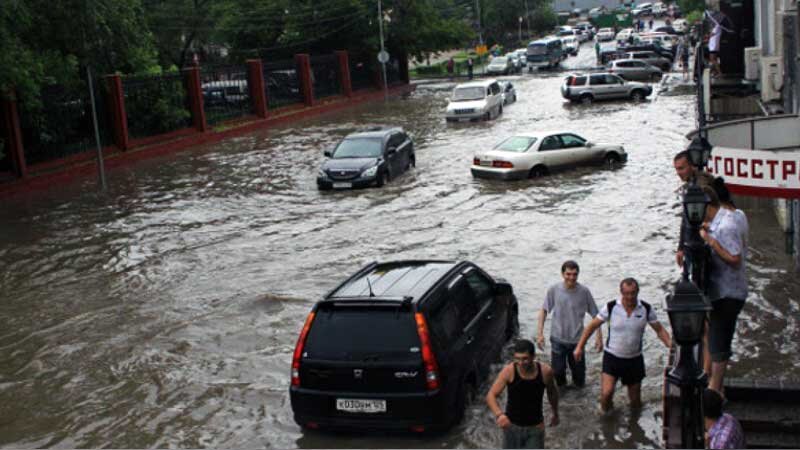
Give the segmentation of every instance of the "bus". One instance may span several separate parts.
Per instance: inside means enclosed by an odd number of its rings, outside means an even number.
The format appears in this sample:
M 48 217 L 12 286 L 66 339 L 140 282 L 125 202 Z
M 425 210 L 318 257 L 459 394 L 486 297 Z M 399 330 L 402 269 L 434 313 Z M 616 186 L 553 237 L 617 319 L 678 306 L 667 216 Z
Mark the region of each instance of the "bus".
M 562 41 L 557 37 L 546 37 L 529 43 L 527 49 L 527 55 L 526 57 L 529 71 L 532 71 L 534 67 L 539 68 L 544 67 L 548 68 L 557 66 L 563 58 Z

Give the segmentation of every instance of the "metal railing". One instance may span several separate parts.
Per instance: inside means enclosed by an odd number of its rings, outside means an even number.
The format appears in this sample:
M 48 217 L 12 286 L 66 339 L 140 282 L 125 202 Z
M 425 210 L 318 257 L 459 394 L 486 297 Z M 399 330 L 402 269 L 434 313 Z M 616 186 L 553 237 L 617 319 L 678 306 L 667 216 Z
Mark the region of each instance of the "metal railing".
M 142 76 L 124 76 L 122 81 L 127 117 L 129 134 L 131 138 L 144 138 L 173 131 L 191 126 L 192 118 L 187 96 L 186 77 L 178 72 L 158 75 Z
M 353 90 L 355 91 L 363 89 L 375 89 L 374 74 L 375 69 L 371 60 L 367 55 L 349 55 L 349 64 L 351 79 L 351 85 Z
M 304 102 L 303 94 L 300 88 L 300 83 L 296 65 L 293 59 L 273 62 L 263 64 L 263 72 L 265 88 L 268 101 L 268 108 L 272 109 Z
M 89 89 L 86 79 L 71 85 L 47 85 L 42 87 L 40 93 L 41 101 L 37 104 L 21 105 L 19 114 L 26 164 L 33 164 L 64 157 L 94 149 L 96 145 Z M 107 145 L 111 142 L 108 130 L 106 101 L 107 91 L 105 83 L 99 83 L 95 80 L 94 86 L 101 145 Z
M 334 55 L 323 55 L 310 58 L 314 95 L 318 99 L 341 94 L 341 83 L 339 75 L 339 66 L 337 57 Z
M 219 66 L 217 67 L 203 67 L 200 74 L 204 108 L 207 124 L 213 125 L 226 120 L 236 119 L 252 114 L 253 108 L 249 88 L 247 66 Z

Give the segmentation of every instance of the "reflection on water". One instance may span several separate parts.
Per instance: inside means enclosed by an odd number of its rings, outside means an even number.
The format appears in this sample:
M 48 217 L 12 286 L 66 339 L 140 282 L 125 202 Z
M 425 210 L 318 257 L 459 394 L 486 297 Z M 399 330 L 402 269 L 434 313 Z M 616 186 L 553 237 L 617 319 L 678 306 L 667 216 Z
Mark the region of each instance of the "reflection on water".
M 692 97 L 659 97 L 643 103 L 611 102 L 586 106 L 564 104 L 558 89 L 563 73 L 514 77 L 519 99 L 495 122 L 448 126 L 441 116 L 451 84 L 422 86 L 412 95 L 234 139 L 109 172 L 109 193 L 96 194 L 90 178 L 59 188 L 3 201 L 0 223 L 0 446 L 23 447 L 399 447 L 497 447 L 501 436 L 483 402 L 472 404 L 463 423 L 442 436 L 354 436 L 303 432 L 293 422 L 288 397 L 289 365 L 296 336 L 312 303 L 344 277 L 369 261 L 408 258 L 466 258 L 511 281 L 521 304 L 521 332 L 530 338 L 546 287 L 559 279 L 559 266 L 570 257 L 581 263 L 581 281 L 591 288 L 598 303 L 614 299 L 620 278 L 635 275 L 642 284 L 641 298 L 652 302 L 661 321 L 668 323 L 661 301 L 679 272 L 673 261 L 678 221 L 671 156 L 685 144 L 684 133 L 693 127 Z M 782 256 L 782 237 L 765 202 L 744 205 L 751 218 L 751 295 L 740 322 L 733 374 L 796 378 L 798 288 L 790 258 Z M 474 150 L 489 148 L 511 132 L 568 128 L 596 142 L 623 143 L 631 161 L 619 170 L 579 169 L 529 181 L 507 183 L 473 180 L 469 168 Z M 651 447 L 660 445 L 661 373 L 667 354 L 653 333 L 647 332 L 645 343 L 647 374 L 643 388 L 644 409 L 634 414 L 628 409 L 624 390 L 617 393 L 618 410 L 607 418 L 595 414 L 600 383 L 562 391 L 561 424 L 547 432 L 550 447 Z M 418 167 L 381 188 L 349 192 L 318 192 L 314 180 L 324 150 L 348 133 L 373 124 L 396 124 L 406 127 L 416 142 Z M 589 380 L 599 380 L 600 354 L 587 353 Z

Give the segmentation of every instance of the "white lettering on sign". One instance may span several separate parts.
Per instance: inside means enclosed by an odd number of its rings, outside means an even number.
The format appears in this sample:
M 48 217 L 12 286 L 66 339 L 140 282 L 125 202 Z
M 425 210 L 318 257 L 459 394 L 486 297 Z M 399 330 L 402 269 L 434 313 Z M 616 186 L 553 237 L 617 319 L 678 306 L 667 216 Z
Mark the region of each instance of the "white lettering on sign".
M 722 176 L 732 192 L 757 196 L 795 198 L 800 197 L 800 151 L 776 151 L 754 150 L 719 147 L 714 147 L 707 166 L 707 171 L 716 176 Z

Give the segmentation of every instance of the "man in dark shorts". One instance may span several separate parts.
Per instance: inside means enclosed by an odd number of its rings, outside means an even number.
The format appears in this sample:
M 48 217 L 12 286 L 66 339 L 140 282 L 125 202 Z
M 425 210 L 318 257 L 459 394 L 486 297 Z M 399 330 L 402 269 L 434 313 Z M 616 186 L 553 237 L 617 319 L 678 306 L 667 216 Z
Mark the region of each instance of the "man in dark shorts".
M 559 424 L 558 403 L 558 392 L 551 367 L 546 364 L 535 361 L 535 346 L 530 340 L 520 340 L 514 345 L 513 362 L 502 369 L 486 396 L 487 405 L 496 418 L 496 423 L 504 432 L 503 448 L 544 448 L 545 428 L 543 410 L 543 398 L 545 390 L 552 409 L 552 416 L 549 426 L 555 426 Z M 507 387 L 508 389 L 507 401 L 505 412 L 500 406 L 497 399 Z
M 625 278 L 620 283 L 621 301 L 613 301 L 604 306 L 586 328 L 574 352 L 574 357 L 578 362 L 583 356 L 583 350 L 589 338 L 604 322 L 608 322 L 609 326 L 603 360 L 600 407 L 602 414 L 612 409 L 615 386 L 619 378 L 628 389 L 628 395 L 631 406 L 638 409 L 641 405 L 641 382 L 645 376 L 645 367 L 642 353 L 643 337 L 646 325 L 650 325 L 667 348 L 671 347 L 671 339 L 669 334 L 659 322 L 652 307 L 647 303 L 638 299 L 639 287 L 638 282 L 632 278 Z

